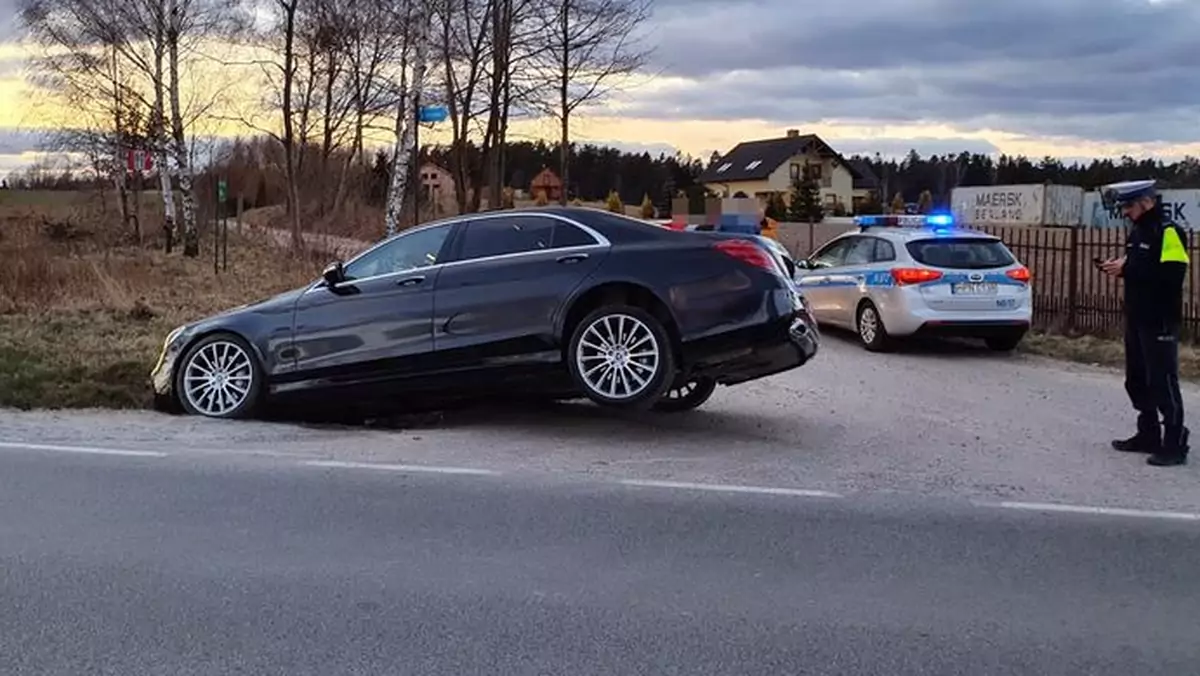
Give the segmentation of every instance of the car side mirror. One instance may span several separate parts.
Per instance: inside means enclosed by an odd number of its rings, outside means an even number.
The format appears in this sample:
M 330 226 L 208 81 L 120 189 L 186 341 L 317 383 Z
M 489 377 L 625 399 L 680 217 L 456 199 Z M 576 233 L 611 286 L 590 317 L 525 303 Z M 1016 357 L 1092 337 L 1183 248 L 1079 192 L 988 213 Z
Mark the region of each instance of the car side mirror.
M 810 260 L 806 259 L 802 259 L 795 261 L 795 268 L 801 270 L 809 270 L 816 269 L 814 265 Z
M 328 286 L 332 287 L 345 281 L 346 279 L 344 267 L 341 261 L 335 261 L 324 268 L 322 275 L 323 280 Z

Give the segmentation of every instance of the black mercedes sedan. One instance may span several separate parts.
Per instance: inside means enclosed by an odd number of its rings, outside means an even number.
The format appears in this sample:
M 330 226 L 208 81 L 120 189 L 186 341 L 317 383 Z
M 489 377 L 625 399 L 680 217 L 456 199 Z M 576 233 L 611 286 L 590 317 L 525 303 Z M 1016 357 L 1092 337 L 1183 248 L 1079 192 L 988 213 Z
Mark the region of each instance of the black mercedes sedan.
M 585 398 L 606 406 L 667 411 L 689 410 L 706 402 L 718 385 L 734 385 L 802 366 L 816 354 L 820 337 L 811 313 L 774 253 L 753 240 L 713 233 L 670 230 L 644 221 L 594 209 L 550 207 L 464 215 L 408 229 L 324 270 L 323 277 L 304 287 L 177 328 L 167 336 L 151 378 L 158 406 L 215 418 L 248 418 L 268 402 L 315 396 L 328 403 L 395 403 L 489 396 L 531 395 L 553 399 Z

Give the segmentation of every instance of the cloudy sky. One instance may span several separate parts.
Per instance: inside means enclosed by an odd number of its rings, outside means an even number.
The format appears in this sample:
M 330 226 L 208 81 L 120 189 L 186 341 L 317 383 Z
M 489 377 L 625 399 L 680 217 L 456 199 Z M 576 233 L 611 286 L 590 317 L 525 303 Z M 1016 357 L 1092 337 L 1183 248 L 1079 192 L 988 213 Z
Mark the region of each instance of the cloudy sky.
M 658 0 L 646 42 L 654 47 L 649 77 L 576 125 L 579 139 L 654 151 L 676 148 L 697 155 L 726 150 L 740 140 L 780 136 L 790 127 L 819 133 L 843 153 L 868 152 L 902 154 L 913 147 L 924 154 L 964 150 L 1078 157 L 1123 154 L 1175 157 L 1200 150 L 1200 2 L 1185 0 L 862 0 L 851 2 L 808 0 Z M 20 73 L 0 57 L 0 110 L 21 110 L 13 81 Z M 0 0 L 0 26 L 11 25 L 13 0 Z M 533 124 L 522 132 L 535 135 L 550 129 Z M 23 124 L 11 112 L 0 127 Z

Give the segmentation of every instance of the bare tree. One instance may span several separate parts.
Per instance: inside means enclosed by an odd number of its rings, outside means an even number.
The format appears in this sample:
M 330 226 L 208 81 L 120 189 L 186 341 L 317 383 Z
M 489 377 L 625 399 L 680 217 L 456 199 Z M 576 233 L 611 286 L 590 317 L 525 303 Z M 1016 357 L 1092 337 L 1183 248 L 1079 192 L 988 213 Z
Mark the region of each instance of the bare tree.
M 546 49 L 539 54 L 542 68 L 554 85 L 542 101 L 544 109 L 559 123 L 561 135 L 560 177 L 564 185 L 560 202 L 566 205 L 569 189 L 570 123 L 572 115 L 582 107 L 599 102 L 609 95 L 625 76 L 631 75 L 643 67 L 649 54 L 648 50 L 641 49 L 635 42 L 638 30 L 650 14 L 650 0 L 546 0 L 552 21 L 546 36 Z
M 485 67 L 492 48 L 493 14 L 499 0 L 441 0 L 438 6 L 440 28 L 436 48 L 439 53 L 445 98 L 451 126 L 450 170 L 455 182 L 455 197 L 459 213 L 478 210 L 480 195 L 478 183 L 481 170 L 469 147 L 471 136 L 476 126 L 476 118 L 486 110 L 481 88 L 485 79 Z
M 353 163 L 363 164 L 364 129 L 375 117 L 398 105 L 388 76 L 397 64 L 403 69 L 403 49 L 407 42 L 403 12 L 394 11 L 391 0 L 345 0 L 345 56 L 351 113 L 353 117 L 351 145 L 341 168 L 333 205 L 333 212 L 340 212 L 346 193 L 348 176 Z

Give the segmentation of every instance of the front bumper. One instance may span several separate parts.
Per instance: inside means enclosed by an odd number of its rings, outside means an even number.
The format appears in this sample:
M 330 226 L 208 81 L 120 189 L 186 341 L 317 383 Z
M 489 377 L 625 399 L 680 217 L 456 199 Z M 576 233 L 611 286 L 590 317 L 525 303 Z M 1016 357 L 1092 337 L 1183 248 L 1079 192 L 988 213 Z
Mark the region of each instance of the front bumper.
M 183 347 L 186 342 L 185 333 L 186 329 L 182 327 L 171 332 L 165 340 L 155 365 L 150 374 L 150 384 L 154 399 L 154 406 L 156 410 L 164 410 L 175 411 L 178 406 L 174 390 L 174 378 L 176 363 L 180 359 Z

